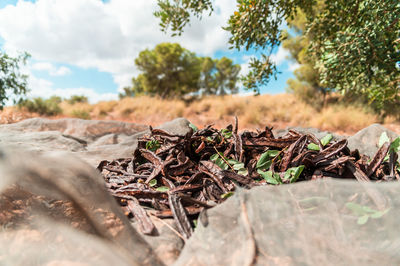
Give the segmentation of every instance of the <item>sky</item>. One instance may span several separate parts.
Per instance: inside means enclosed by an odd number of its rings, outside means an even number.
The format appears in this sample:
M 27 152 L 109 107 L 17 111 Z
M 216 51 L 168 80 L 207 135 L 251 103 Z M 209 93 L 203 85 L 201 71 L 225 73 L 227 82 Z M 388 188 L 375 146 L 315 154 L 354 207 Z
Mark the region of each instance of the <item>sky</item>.
M 29 62 L 22 70 L 29 75 L 28 85 L 30 90 L 28 97 L 42 97 L 47 98 L 53 95 L 68 97 L 72 95 L 86 95 L 92 103 L 100 101 L 117 99 L 119 90 L 131 84 L 131 79 L 139 73 L 134 64 L 134 60 L 143 49 L 152 49 L 160 42 L 176 42 L 200 56 L 210 56 L 216 58 L 225 56 L 233 59 L 235 63 L 241 65 L 243 75 L 248 69 L 249 53 L 228 49 L 229 32 L 222 30 L 235 8 L 234 0 L 216 0 L 212 17 L 204 16 L 201 21 L 194 19 L 181 36 L 173 37 L 160 31 L 158 19 L 152 15 L 157 8 L 157 0 L 0 0 L 0 49 L 13 56 L 25 51 L 31 55 Z M 277 79 L 261 89 L 261 93 L 274 94 L 284 92 L 287 78 L 293 77 L 293 70 L 298 66 L 287 59 L 288 51 L 280 47 L 273 56 L 280 72 Z

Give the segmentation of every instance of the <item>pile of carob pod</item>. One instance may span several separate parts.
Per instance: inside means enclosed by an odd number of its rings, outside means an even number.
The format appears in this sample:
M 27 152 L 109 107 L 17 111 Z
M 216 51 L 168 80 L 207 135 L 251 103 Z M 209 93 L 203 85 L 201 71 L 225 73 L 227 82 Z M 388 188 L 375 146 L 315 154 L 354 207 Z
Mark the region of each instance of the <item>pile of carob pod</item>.
M 256 186 L 277 185 L 327 177 L 354 179 L 361 181 L 384 181 L 399 180 L 397 157 L 396 151 L 399 147 L 400 140 L 383 143 L 373 159 L 348 149 L 346 138 L 335 143 L 331 134 L 327 134 L 323 139 L 317 139 L 313 134 L 303 134 L 292 130 L 282 137 L 275 138 L 271 128 L 266 127 L 263 131 L 252 132 L 248 131 L 238 133 L 238 123 L 236 118 L 235 124 L 219 130 L 209 126 L 199 130 L 191 124 L 191 130 L 184 136 L 172 135 L 162 130 L 150 128 L 150 134 L 140 138 L 132 158 L 117 159 L 113 161 L 102 161 L 98 167 L 106 182 L 107 188 L 125 210 L 127 215 L 134 216 L 138 222 L 140 230 L 146 234 L 152 234 L 155 228 L 150 216 L 161 218 L 171 218 L 175 220 L 178 233 L 184 238 L 190 238 L 200 212 L 205 208 L 210 208 L 222 202 L 234 193 L 236 187 L 250 188 Z

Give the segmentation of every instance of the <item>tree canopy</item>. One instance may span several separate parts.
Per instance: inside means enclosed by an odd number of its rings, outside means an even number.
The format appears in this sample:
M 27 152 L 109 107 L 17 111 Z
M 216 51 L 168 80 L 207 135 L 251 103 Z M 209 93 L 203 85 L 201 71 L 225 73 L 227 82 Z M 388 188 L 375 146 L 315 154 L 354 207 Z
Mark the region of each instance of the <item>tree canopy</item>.
M 331 0 L 237 0 L 237 9 L 231 16 L 225 29 L 232 33 L 229 42 L 232 47 L 241 50 L 247 50 L 254 49 L 263 52 L 260 58 L 253 57 L 250 62 L 250 71 L 243 84 L 248 88 L 258 91 L 260 85 L 267 84 L 271 77 L 277 76 L 277 66 L 271 61 L 270 57 L 287 37 L 285 23 L 290 24 L 299 13 L 303 14 L 303 27 L 301 31 L 308 37 L 305 42 L 307 55 L 305 60 L 311 60 L 310 67 L 316 70 L 318 77 L 316 86 L 331 89 L 345 93 L 350 92 L 356 92 L 365 95 L 372 101 L 380 102 L 381 106 L 385 102 L 398 100 L 398 93 L 400 81 L 400 69 L 398 64 L 400 60 L 400 2 L 396 0 L 361 0 L 353 1 Z M 189 23 L 192 16 L 201 17 L 204 12 L 211 13 L 213 9 L 212 1 L 203 0 L 158 0 L 159 10 L 154 14 L 161 19 L 160 25 L 164 31 L 171 29 L 173 33 L 181 34 L 185 26 Z
M 204 94 L 218 94 L 237 93 L 238 89 L 236 85 L 240 69 L 240 65 L 234 65 L 231 59 L 224 57 L 220 59 L 213 59 L 209 57 L 198 57 L 193 53 L 182 47 L 176 43 L 160 43 L 152 50 L 147 49 L 141 52 L 135 60 L 135 64 L 142 73 L 132 79 L 132 88 L 124 88 L 124 93 L 120 93 L 120 97 L 139 95 L 158 95 L 163 98 L 174 97 L 180 97 L 190 93 L 198 92 Z
M 3 109 L 5 102 L 9 99 L 11 95 L 22 95 L 26 94 L 27 90 L 27 76 L 20 72 L 20 68 L 21 64 L 25 64 L 27 59 L 29 58 L 29 54 L 25 53 L 21 55 L 16 57 L 12 57 L 8 55 L 4 52 L 0 51 L 0 109 Z

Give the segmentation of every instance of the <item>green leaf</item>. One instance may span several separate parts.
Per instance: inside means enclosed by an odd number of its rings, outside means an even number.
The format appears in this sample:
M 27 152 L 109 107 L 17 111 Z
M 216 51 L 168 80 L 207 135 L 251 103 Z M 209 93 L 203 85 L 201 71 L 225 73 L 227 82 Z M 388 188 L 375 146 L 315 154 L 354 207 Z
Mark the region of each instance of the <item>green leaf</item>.
M 227 162 L 232 165 L 236 164 L 240 164 L 240 162 L 233 159 L 228 159 Z
M 372 217 L 370 218 L 376 219 L 380 218 L 387 213 L 390 209 L 389 207 L 388 209 L 387 209 L 383 211 L 377 211 L 369 216 Z
M 365 216 L 360 216 L 357 221 L 357 224 L 362 225 L 366 224 L 369 218 L 369 216 L 367 215 L 363 215 Z
M 383 132 L 380 137 L 379 139 L 378 146 L 381 147 L 385 144 L 383 143 L 390 142 L 390 140 L 386 132 Z
M 194 132 L 198 131 L 198 129 L 194 124 L 190 123 L 189 122 L 189 127 L 193 129 L 193 133 Z
M 362 206 L 362 207 L 366 214 L 367 213 L 374 213 L 378 211 L 374 210 L 367 206 Z
M 332 134 L 327 134 L 327 135 L 323 137 L 320 141 L 321 141 L 322 146 L 327 146 L 325 145 L 329 144 L 333 137 Z
M 154 152 L 159 148 L 161 147 L 160 143 L 156 140 L 149 140 L 151 141 L 147 141 L 146 144 L 146 149 L 149 150 L 153 151 Z
M 256 171 L 265 179 L 267 183 L 275 185 L 277 185 L 281 183 L 279 174 L 274 173 L 274 175 L 271 170 L 266 172 L 259 170 Z
M 237 171 L 243 168 L 244 168 L 244 163 L 238 163 L 233 165 L 233 169 Z
M 157 180 L 156 179 L 152 179 L 149 183 L 150 188 L 151 187 L 155 187 L 153 186 L 157 185 Z
M 355 214 L 359 216 L 362 216 L 367 214 L 364 208 L 363 208 L 364 206 L 351 202 L 348 202 L 345 204 L 346 208 L 350 209 Z
M 210 157 L 211 162 L 212 161 L 222 169 L 224 170 L 228 170 L 229 169 L 229 165 L 225 162 L 225 160 L 228 161 L 223 155 L 221 152 L 218 152 L 218 154 L 215 154 Z
M 234 192 L 228 192 L 221 195 L 222 200 L 223 199 L 229 198 L 230 197 L 234 195 Z
M 281 152 L 277 150 L 268 150 L 261 155 L 256 165 L 256 168 L 262 170 L 268 169 L 272 163 L 270 160 L 273 158 L 274 158 Z
M 205 139 L 209 142 L 213 142 L 214 141 L 212 137 L 208 137 Z
M 240 175 L 242 175 L 247 176 L 248 174 L 248 170 L 246 168 L 242 168 L 240 169 L 239 169 L 237 173 Z
M 213 154 L 210 158 L 211 161 L 215 162 L 219 157 L 219 155 L 217 154 Z
M 165 186 L 162 186 L 155 189 L 160 192 L 165 192 L 169 191 L 169 188 Z
M 301 165 L 301 166 L 290 168 L 286 171 L 284 177 L 284 181 L 285 181 L 289 180 L 291 184 L 292 183 L 296 182 L 298 178 L 301 174 L 304 169 L 304 165 Z
M 314 143 L 311 143 L 306 147 L 310 150 L 320 151 L 320 149 L 318 145 Z
M 396 153 L 400 151 L 400 137 L 397 138 L 391 143 L 390 148 L 394 153 Z
M 232 137 L 232 132 L 227 129 L 222 129 L 221 131 L 221 135 L 226 139 L 228 139 Z

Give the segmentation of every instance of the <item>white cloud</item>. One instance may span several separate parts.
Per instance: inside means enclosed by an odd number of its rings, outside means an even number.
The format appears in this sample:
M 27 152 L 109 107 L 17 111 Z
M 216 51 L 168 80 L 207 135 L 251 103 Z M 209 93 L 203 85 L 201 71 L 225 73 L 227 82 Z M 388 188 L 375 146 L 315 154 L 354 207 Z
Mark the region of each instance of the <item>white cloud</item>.
M 59 88 L 55 88 L 53 83 L 47 80 L 35 77 L 34 75 L 30 74 L 29 77 L 29 87 L 30 91 L 28 92 L 27 97 L 32 98 L 37 97 L 48 98 L 54 95 L 59 96 L 63 98 L 68 98 L 74 95 L 83 95 L 88 97 L 90 103 L 95 103 L 99 101 L 103 101 L 114 100 L 118 99 L 118 94 L 110 93 L 98 93 L 95 89 L 91 88 L 64 88 L 66 89 Z
M 297 69 L 301 66 L 299 63 L 295 62 L 289 62 L 288 66 L 288 70 L 293 72 L 294 71 Z
M 33 64 L 31 67 L 32 69 L 40 71 L 45 71 L 49 73 L 49 75 L 54 76 L 63 76 L 71 74 L 71 70 L 68 68 L 64 66 L 58 67 L 58 68 L 52 64 L 48 62 L 40 62 Z
M 5 41 L 4 48 L 8 51 L 28 51 L 34 60 L 72 65 L 85 68 L 93 67 L 112 74 L 115 81 L 120 88 L 130 84 L 131 77 L 137 72 L 134 66 L 134 59 L 140 51 L 146 48 L 152 48 L 160 42 L 178 42 L 188 49 L 204 55 L 211 55 L 218 50 L 227 50 L 228 33 L 221 28 L 225 24 L 235 7 L 231 0 L 220 0 L 215 3 L 215 13 L 212 17 L 205 16 L 202 21 L 193 20 L 191 25 L 181 37 L 172 38 L 160 31 L 159 22 L 153 15 L 157 7 L 157 1 L 133 0 L 111 0 L 107 3 L 97 0 L 38 0 L 34 3 L 19 0 L 16 6 L 8 6 L 0 10 L 0 35 Z M 59 69 L 52 74 L 64 74 L 69 71 L 65 69 Z
M 285 61 L 290 54 L 288 50 L 287 50 L 281 46 L 278 49 L 277 53 L 273 54 L 272 54 L 270 58 L 272 62 L 279 66 L 280 65 Z

